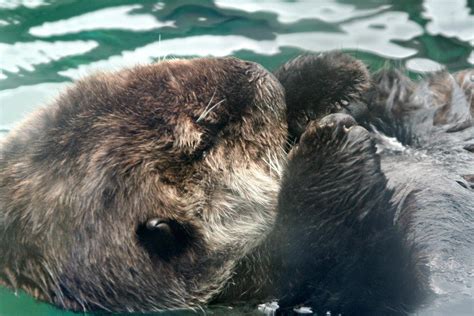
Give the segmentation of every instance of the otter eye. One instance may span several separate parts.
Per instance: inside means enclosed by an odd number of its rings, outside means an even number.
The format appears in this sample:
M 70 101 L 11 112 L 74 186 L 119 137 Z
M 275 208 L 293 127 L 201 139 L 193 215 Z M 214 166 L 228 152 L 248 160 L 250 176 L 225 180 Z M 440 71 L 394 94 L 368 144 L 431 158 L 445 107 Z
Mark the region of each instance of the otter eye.
M 183 251 L 187 245 L 189 237 L 182 225 L 175 221 L 157 218 L 153 218 L 138 226 L 137 233 L 138 239 L 140 243 L 152 257 L 158 257 L 167 260 Z

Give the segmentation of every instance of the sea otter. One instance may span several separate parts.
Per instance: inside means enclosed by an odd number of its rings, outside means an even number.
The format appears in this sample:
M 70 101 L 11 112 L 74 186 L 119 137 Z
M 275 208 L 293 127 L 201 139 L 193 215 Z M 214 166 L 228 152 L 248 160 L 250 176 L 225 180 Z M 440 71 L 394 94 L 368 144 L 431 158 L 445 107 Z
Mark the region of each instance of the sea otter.
M 329 310 L 346 315 L 403 315 L 420 307 L 430 292 L 430 255 L 444 252 L 431 248 L 442 235 L 447 245 L 458 242 L 472 251 L 472 190 L 469 185 L 472 137 L 472 110 L 457 112 L 451 109 L 466 107 L 473 87 L 466 74 L 453 77 L 443 73 L 418 86 L 396 72 L 382 72 L 372 78 L 362 63 L 340 53 L 302 56 L 282 66 L 273 76 L 259 65 L 233 58 L 205 58 L 167 61 L 110 73 L 99 73 L 78 82 L 47 107 L 38 110 L 6 137 L 0 147 L 0 283 L 24 291 L 60 307 L 80 311 L 144 312 L 197 307 L 214 302 L 279 299 L 281 314 L 302 303 L 317 312 Z M 418 151 L 438 150 L 427 157 L 456 157 L 463 146 L 462 158 L 440 166 L 428 160 L 430 174 L 407 183 L 403 173 L 408 166 L 424 168 L 414 155 L 383 148 L 385 134 Z M 439 214 L 452 221 L 453 227 L 443 227 L 445 220 L 436 221 Z M 429 131 L 423 128 L 437 118 Z M 448 182 L 454 173 L 457 182 Z

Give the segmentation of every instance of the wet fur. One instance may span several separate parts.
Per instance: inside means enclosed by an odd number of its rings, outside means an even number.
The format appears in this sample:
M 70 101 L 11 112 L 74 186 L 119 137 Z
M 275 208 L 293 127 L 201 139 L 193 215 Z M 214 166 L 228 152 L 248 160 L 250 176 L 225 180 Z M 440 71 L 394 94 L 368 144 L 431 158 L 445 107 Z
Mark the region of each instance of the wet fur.
M 280 299 L 280 313 L 287 313 L 294 305 L 305 304 L 320 312 L 329 310 L 347 315 L 403 315 L 419 307 L 430 292 L 429 258 L 437 249 L 431 247 L 440 235 L 448 236 L 447 250 L 453 237 L 464 236 L 463 249 L 471 249 L 473 220 L 465 211 L 473 208 L 472 190 L 468 183 L 472 177 L 472 85 L 465 72 L 452 77 L 444 72 L 416 85 L 398 72 L 385 71 L 372 77 L 362 63 L 345 55 L 334 53 L 299 57 L 275 71 L 279 81 L 255 64 L 229 58 L 166 62 L 107 74 L 98 74 L 78 82 L 50 106 L 35 113 L 4 140 L 0 153 L 0 270 L 0 281 L 9 287 L 21 289 L 64 308 L 78 310 L 145 311 L 197 307 L 210 302 Z M 403 171 L 416 157 L 382 148 L 379 134 L 391 136 L 431 157 L 443 157 L 445 150 L 455 162 L 425 169 L 408 186 Z M 157 216 L 169 220 L 179 241 L 171 251 L 157 252 L 146 230 L 146 221 Z M 432 215 L 444 213 L 447 219 L 456 216 L 456 236 L 452 236 Z M 463 184 L 449 180 L 452 175 Z M 287 91 L 285 108 L 283 88 Z
M 283 293 L 282 306 L 290 306 L 302 301 L 322 314 L 328 310 L 349 315 L 404 315 L 434 298 L 431 286 L 439 287 L 448 303 L 456 302 L 469 289 L 451 278 L 453 274 L 469 283 L 474 245 L 474 193 L 471 182 L 474 171 L 474 158 L 469 146 L 474 141 L 473 70 L 468 70 L 452 75 L 446 72 L 436 73 L 419 82 L 413 82 L 397 70 L 382 70 L 369 78 L 364 67 L 357 72 L 353 69 L 361 66 L 355 61 L 334 53 L 331 57 L 311 55 L 297 58 L 281 68 L 276 73 L 288 71 L 291 75 L 281 75 L 286 91 L 304 87 L 298 91 L 287 93 L 287 110 L 314 108 L 318 110 L 305 110 L 317 121 L 303 127 L 305 131 L 299 144 L 293 149 L 282 185 L 277 223 L 282 228 L 283 264 L 291 270 L 284 286 L 293 290 Z M 328 60 L 338 59 L 331 74 L 345 78 L 344 68 L 356 78 L 367 78 L 356 94 L 353 85 L 344 96 L 344 89 L 340 86 L 341 99 L 349 102 L 320 101 L 320 90 L 331 87 L 334 83 L 324 84 L 325 75 L 317 78 L 305 75 L 329 68 Z M 324 113 L 339 112 L 350 115 L 373 133 L 349 127 L 345 136 L 337 126 L 354 125 L 342 113 L 323 118 Z M 404 151 L 386 145 L 388 136 L 405 145 Z M 317 81 L 319 89 L 303 90 L 313 86 Z M 304 97 L 294 98 L 300 91 L 305 91 Z M 328 117 L 333 121 L 332 128 L 327 128 Z M 334 82 L 349 82 L 343 79 L 333 79 Z
M 218 293 L 232 273 L 235 263 L 260 241 L 271 227 L 275 211 L 279 175 L 264 162 L 264 158 L 282 160 L 286 155 L 282 148 L 286 140 L 286 127 L 282 89 L 278 82 L 258 65 L 230 58 L 162 63 L 130 69 L 111 74 L 98 74 L 78 82 L 51 105 L 35 113 L 3 141 L 0 162 L 0 254 L 1 278 L 7 286 L 21 289 L 64 308 L 76 310 L 149 311 L 180 308 L 195 308 L 204 304 Z M 153 217 L 164 218 L 175 226 L 180 241 L 172 255 L 156 253 L 143 230 L 145 223 Z M 205 110 L 211 102 L 222 103 L 211 111 Z

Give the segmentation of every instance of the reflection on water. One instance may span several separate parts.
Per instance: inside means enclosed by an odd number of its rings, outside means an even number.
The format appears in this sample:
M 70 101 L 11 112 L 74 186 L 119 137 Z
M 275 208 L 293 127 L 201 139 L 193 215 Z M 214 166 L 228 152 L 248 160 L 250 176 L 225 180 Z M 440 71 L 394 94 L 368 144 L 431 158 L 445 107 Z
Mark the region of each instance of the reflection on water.
M 311 1 L 233 1 L 229 0 L 205 1 L 190 0 L 160 2 L 120 0 L 108 5 L 99 1 L 0 0 L 0 90 L 4 90 L 0 97 L 1 113 L 11 112 L 22 113 L 8 96 L 23 94 L 30 96 L 37 92 L 45 82 L 63 82 L 78 78 L 98 69 L 117 69 L 124 66 L 155 61 L 166 57 L 215 56 L 234 55 L 259 62 L 270 69 L 304 51 L 320 52 L 335 49 L 343 49 L 354 53 L 376 68 L 389 60 L 414 72 L 420 73 L 446 67 L 451 70 L 465 68 L 474 63 L 474 37 L 473 16 L 465 0 L 444 1 L 440 0 L 410 1 L 411 6 L 404 5 L 405 1 L 385 0 L 373 1 L 341 0 L 322 0 L 316 5 Z M 13 125 L 21 115 L 3 115 L 2 125 Z M 32 100 L 29 109 L 41 103 L 38 98 Z
M 52 99 L 68 82 L 99 69 L 118 69 L 124 66 L 151 62 L 164 58 L 202 56 L 218 56 L 233 55 L 258 62 L 270 69 L 305 51 L 319 52 L 335 49 L 344 49 L 356 55 L 374 68 L 382 67 L 387 61 L 405 68 L 413 74 L 446 68 L 453 71 L 472 66 L 474 62 L 474 10 L 472 1 L 464 0 L 322 0 L 315 1 L 251 0 L 184 0 L 154 1 L 118 0 L 114 1 L 52 0 L 0 0 L 0 138 L 29 112 Z M 5 291 L 0 294 L 0 314 L 11 315 L 24 302 L 26 311 L 39 311 L 23 294 L 17 300 Z M 59 315 L 61 313 L 42 304 L 44 313 Z
M 17 73 L 21 70 L 31 72 L 35 71 L 35 65 L 42 64 L 52 63 L 56 61 L 72 55 L 78 55 L 86 53 L 98 46 L 98 43 L 91 41 L 61 41 L 49 42 L 36 40 L 32 42 L 20 42 L 9 44 L 0 43 L 0 55 L 3 61 L 0 65 L 0 70 L 12 73 Z M 5 79 L 9 77 L 4 73 L 0 74 L 0 79 Z
M 425 0 L 424 5 L 424 11 L 423 16 L 431 21 L 426 26 L 427 32 L 432 35 L 436 35 L 440 34 L 446 37 L 454 37 L 460 40 L 473 43 L 474 39 L 474 15 L 470 14 L 469 9 L 467 4 L 467 0 L 451 0 L 447 1 L 439 0 Z
M 36 85 L 20 87 L 15 89 L 0 91 L 0 129 L 5 131 L 13 128 L 15 123 L 21 120 L 27 114 L 31 112 L 40 105 L 44 104 L 52 100 L 57 95 L 58 91 L 62 90 L 70 83 L 44 83 Z
M 29 33 L 35 36 L 44 37 L 102 29 L 121 29 L 131 31 L 143 31 L 156 29 L 167 26 L 175 26 L 172 21 L 162 23 L 157 20 L 150 14 L 129 14 L 133 10 L 142 7 L 139 5 L 129 5 L 103 9 L 64 20 L 48 22 L 30 29 Z
M 80 66 L 76 69 L 69 69 L 58 74 L 73 78 L 77 78 L 94 70 L 134 64 L 138 62 L 148 62 L 153 60 L 170 56 L 222 56 L 234 54 L 240 51 L 245 50 L 262 55 L 278 55 L 283 47 L 296 47 L 301 50 L 314 51 L 325 51 L 343 48 L 369 52 L 392 58 L 401 58 L 416 55 L 416 50 L 395 44 L 388 39 L 409 40 L 414 37 L 422 34 L 422 28 L 415 23 L 408 20 L 408 14 L 401 12 L 384 12 L 379 15 L 361 20 L 356 20 L 340 24 L 340 32 L 300 32 L 280 34 L 275 34 L 271 40 L 257 40 L 245 36 L 233 35 L 200 35 L 159 41 L 139 48 L 134 51 L 126 51 L 117 56 L 113 56 L 108 59 Z M 372 27 L 382 25 L 385 27 Z
M 13 9 L 22 6 L 29 8 L 35 8 L 46 4 L 45 1 L 41 0 L 0 0 L 0 9 Z
M 354 4 L 340 3 L 334 0 L 322 0 L 318 1 L 318 5 L 311 5 L 306 1 L 293 2 L 269 0 L 251 1 L 243 1 L 239 2 L 232 0 L 216 0 L 215 3 L 220 8 L 240 10 L 252 13 L 255 12 L 271 12 L 275 14 L 278 21 L 282 23 L 294 23 L 304 19 L 316 19 L 330 23 L 337 23 L 358 17 L 362 17 L 377 13 L 390 7 L 386 5 L 378 5 L 371 9 L 358 9 Z
M 445 68 L 444 66 L 432 60 L 424 58 L 412 58 L 406 61 L 406 67 L 411 70 L 414 71 L 422 73 L 425 72 L 433 72 L 441 70 Z

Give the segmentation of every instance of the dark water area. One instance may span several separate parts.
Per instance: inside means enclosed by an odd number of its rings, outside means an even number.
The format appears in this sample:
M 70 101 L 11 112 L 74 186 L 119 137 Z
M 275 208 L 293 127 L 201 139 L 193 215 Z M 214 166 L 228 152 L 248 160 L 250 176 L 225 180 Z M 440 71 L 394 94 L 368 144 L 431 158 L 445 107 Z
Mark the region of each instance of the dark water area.
M 451 71 L 474 67 L 474 0 L 319 0 L 309 1 L 257 0 L 214 0 L 150 1 L 108 0 L 0 0 L 0 138 L 31 111 L 52 100 L 63 89 L 73 81 L 97 70 L 111 70 L 137 64 L 144 64 L 165 59 L 231 55 L 260 63 L 268 69 L 273 69 L 289 59 L 305 52 L 321 52 L 341 48 L 367 63 L 373 71 L 390 64 L 403 69 L 413 78 L 422 77 L 424 73 L 445 68 Z M 0 288 L 0 316 L 21 315 L 76 315 L 36 301 L 27 295 Z M 212 308 L 196 313 L 211 315 L 264 315 L 254 306 Z M 458 315 L 454 310 L 445 314 L 425 313 L 419 315 Z M 193 315 L 192 311 L 159 315 Z

